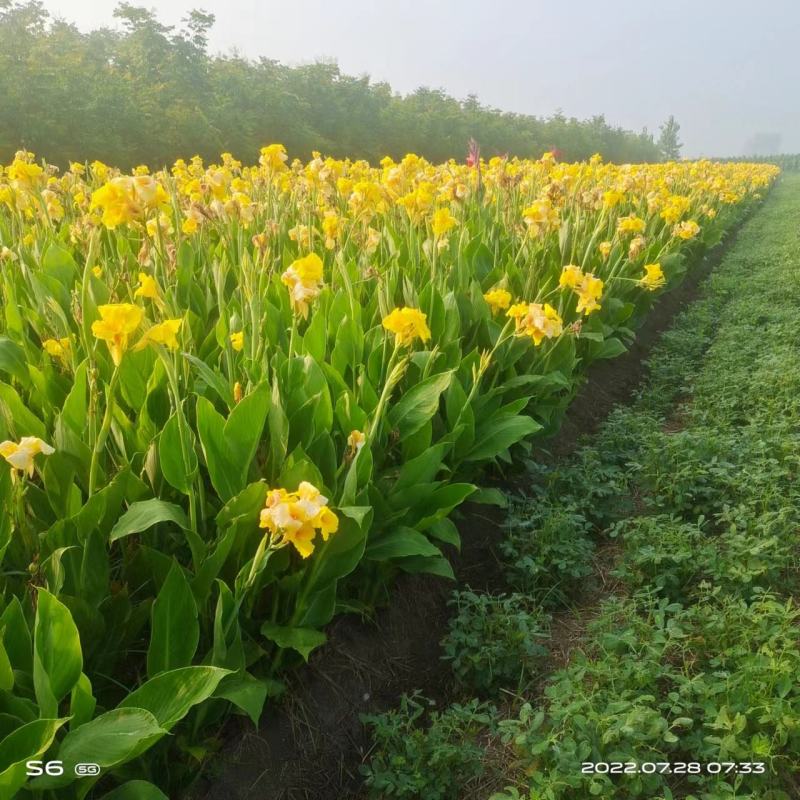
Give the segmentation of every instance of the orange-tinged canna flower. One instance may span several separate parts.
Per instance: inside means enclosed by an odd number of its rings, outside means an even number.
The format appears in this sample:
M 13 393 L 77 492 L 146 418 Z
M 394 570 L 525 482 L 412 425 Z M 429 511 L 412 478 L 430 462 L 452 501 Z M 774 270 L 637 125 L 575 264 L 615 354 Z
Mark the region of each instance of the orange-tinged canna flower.
M 506 315 L 515 321 L 515 335 L 520 336 L 529 336 L 537 347 L 546 338 L 555 338 L 563 332 L 563 322 L 557 311 L 550 304 L 526 303 L 519 303 L 511 306 Z
M 140 325 L 143 315 L 142 309 L 135 305 L 127 303 L 102 305 L 97 308 L 102 319 L 92 322 L 92 331 L 95 337 L 107 342 L 114 364 L 119 367 L 123 355 L 128 346 L 129 337 Z
M 328 499 L 311 483 L 302 481 L 295 492 L 289 492 L 283 488 L 271 490 L 267 496 L 265 506 L 260 515 L 260 527 L 268 530 L 272 536 L 271 547 L 276 548 L 291 544 L 303 558 L 307 558 L 314 552 L 314 539 L 318 531 L 325 541 L 338 530 L 339 522 L 337 515 L 328 507 Z
M 425 342 L 430 339 L 431 333 L 426 323 L 426 315 L 417 309 L 406 307 L 396 308 L 382 320 L 383 327 L 388 331 L 395 334 L 395 339 L 397 347 L 411 344 L 416 337 Z

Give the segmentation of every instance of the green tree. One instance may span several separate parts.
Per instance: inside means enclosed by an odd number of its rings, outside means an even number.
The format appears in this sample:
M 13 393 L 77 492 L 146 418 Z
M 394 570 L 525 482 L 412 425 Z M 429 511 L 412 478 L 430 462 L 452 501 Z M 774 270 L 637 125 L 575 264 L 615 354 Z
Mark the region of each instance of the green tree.
M 660 135 L 658 141 L 658 147 L 665 161 L 673 161 L 680 158 L 680 152 L 683 145 L 678 136 L 681 127 L 671 114 L 666 122 L 660 126 Z
M 611 161 L 653 161 L 661 155 L 650 134 L 637 134 L 609 125 L 602 116 L 585 121 L 556 114 L 548 118 L 504 112 L 484 105 L 474 95 L 460 101 L 438 88 L 422 87 L 406 96 L 394 92 L 388 84 L 342 73 L 336 62 L 323 62 L 291 68 L 266 58 L 252 60 L 236 55 L 209 55 L 207 38 L 215 17 L 200 11 L 190 11 L 177 28 L 163 24 L 152 11 L 125 1 L 114 10 L 122 30 L 99 29 L 85 34 L 69 23 L 53 19 L 39 0 L 0 0 L 0 163 L 7 162 L 18 148 L 26 147 L 59 166 L 94 158 L 128 169 L 143 162 L 157 168 L 196 154 L 210 160 L 227 150 L 243 160 L 255 160 L 261 145 L 281 141 L 292 156 L 307 158 L 313 150 L 377 162 L 384 155 L 400 158 L 412 151 L 434 161 L 464 158 L 468 139 L 476 138 L 485 157 L 504 154 L 538 158 L 546 149 L 557 148 L 565 160 L 585 159 L 597 151 Z

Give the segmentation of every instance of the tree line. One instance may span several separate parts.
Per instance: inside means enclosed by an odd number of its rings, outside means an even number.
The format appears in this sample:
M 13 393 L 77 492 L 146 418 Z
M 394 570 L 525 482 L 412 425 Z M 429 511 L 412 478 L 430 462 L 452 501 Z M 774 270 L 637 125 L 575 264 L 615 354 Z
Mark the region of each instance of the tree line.
M 291 68 L 269 58 L 247 59 L 235 54 L 210 55 L 207 38 L 215 17 L 200 11 L 191 11 L 179 27 L 165 26 L 151 10 L 121 2 L 114 13 L 122 28 L 83 32 L 69 22 L 52 17 L 38 0 L 0 0 L 0 158 L 4 163 L 22 146 L 63 167 L 69 161 L 100 160 L 128 169 L 143 162 L 157 167 L 194 154 L 213 159 L 226 150 L 251 163 L 264 143 L 282 142 L 292 156 L 307 158 L 314 149 L 336 157 L 365 158 L 375 164 L 384 154 L 397 158 L 414 151 L 435 162 L 464 157 L 467 139 L 477 139 L 485 156 L 506 154 L 533 158 L 554 147 L 565 160 L 584 159 L 599 151 L 610 162 L 658 161 L 664 153 L 646 130 L 636 133 L 609 124 L 602 115 L 583 121 L 557 113 L 547 118 L 499 111 L 481 103 L 473 95 L 461 101 L 436 88 L 420 88 L 408 95 L 396 94 L 388 84 L 342 73 L 336 64 L 325 61 Z

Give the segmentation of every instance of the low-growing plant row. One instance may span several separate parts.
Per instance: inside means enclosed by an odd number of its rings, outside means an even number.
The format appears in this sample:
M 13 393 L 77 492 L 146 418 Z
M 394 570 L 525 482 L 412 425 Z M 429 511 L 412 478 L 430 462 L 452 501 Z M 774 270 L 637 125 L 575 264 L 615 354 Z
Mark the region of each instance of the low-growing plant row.
M 795 337 L 800 260 L 800 178 L 787 177 L 743 229 L 704 288 L 701 298 L 687 309 L 651 354 L 648 382 L 631 406 L 617 406 L 601 429 L 569 457 L 546 465 L 529 463 L 530 491 L 512 496 L 500 553 L 508 593 L 453 592 L 454 613 L 441 655 L 452 668 L 455 703 L 438 709 L 418 693 L 403 698 L 398 708 L 364 718 L 374 739 L 363 769 L 369 798 L 454 800 L 794 800 L 800 785 L 800 508 L 797 479 L 800 432 L 800 380 Z M 567 643 L 568 657 L 555 655 Z
M 532 436 L 554 432 L 590 363 L 620 354 L 659 293 L 666 290 L 758 200 L 778 171 L 769 165 L 686 162 L 654 165 L 560 164 L 548 153 L 539 161 L 494 158 L 486 163 L 473 146 L 466 164 L 432 165 L 414 155 L 379 165 L 322 158 L 289 163 L 281 145 L 269 145 L 251 167 L 224 153 L 220 164 L 205 166 L 197 157 L 154 174 L 142 166 L 128 176 L 102 163 L 74 164 L 63 174 L 23 151 L 0 174 L 0 276 L 3 305 L 0 342 L 0 499 L 6 512 L 0 521 L 0 796 L 171 798 L 190 781 L 194 763 L 205 759 L 213 732 L 232 707 L 258 721 L 266 698 L 281 693 L 280 674 L 325 642 L 324 627 L 340 609 L 368 608 L 397 571 L 453 575 L 443 547 L 459 544 L 450 513 L 469 498 L 490 503 L 496 496 L 476 486 L 482 469 L 529 445 Z M 488 685 L 516 677 L 500 651 L 487 674 L 477 653 L 454 657 L 461 680 L 481 672 Z M 532 612 L 503 636 L 535 635 L 546 620 Z M 63 773 L 28 778 L 30 760 L 63 762 Z M 77 778 L 78 762 L 98 763 L 101 775 Z

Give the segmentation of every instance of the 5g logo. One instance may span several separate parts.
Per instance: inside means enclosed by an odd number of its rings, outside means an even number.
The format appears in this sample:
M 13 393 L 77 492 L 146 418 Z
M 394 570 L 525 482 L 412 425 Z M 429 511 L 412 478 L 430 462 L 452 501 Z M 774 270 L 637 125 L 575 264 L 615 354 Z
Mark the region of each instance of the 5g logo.
M 94 776 L 99 775 L 101 770 L 100 766 L 95 763 L 77 763 L 74 769 L 75 775 L 79 777 Z
M 32 760 L 26 762 L 26 771 L 27 777 L 40 777 L 44 775 L 51 777 L 59 777 L 64 775 L 64 769 L 63 762 L 58 760 L 50 761 Z M 101 767 L 95 763 L 77 763 L 74 768 L 74 774 L 78 777 L 86 777 L 99 775 L 101 771 Z

